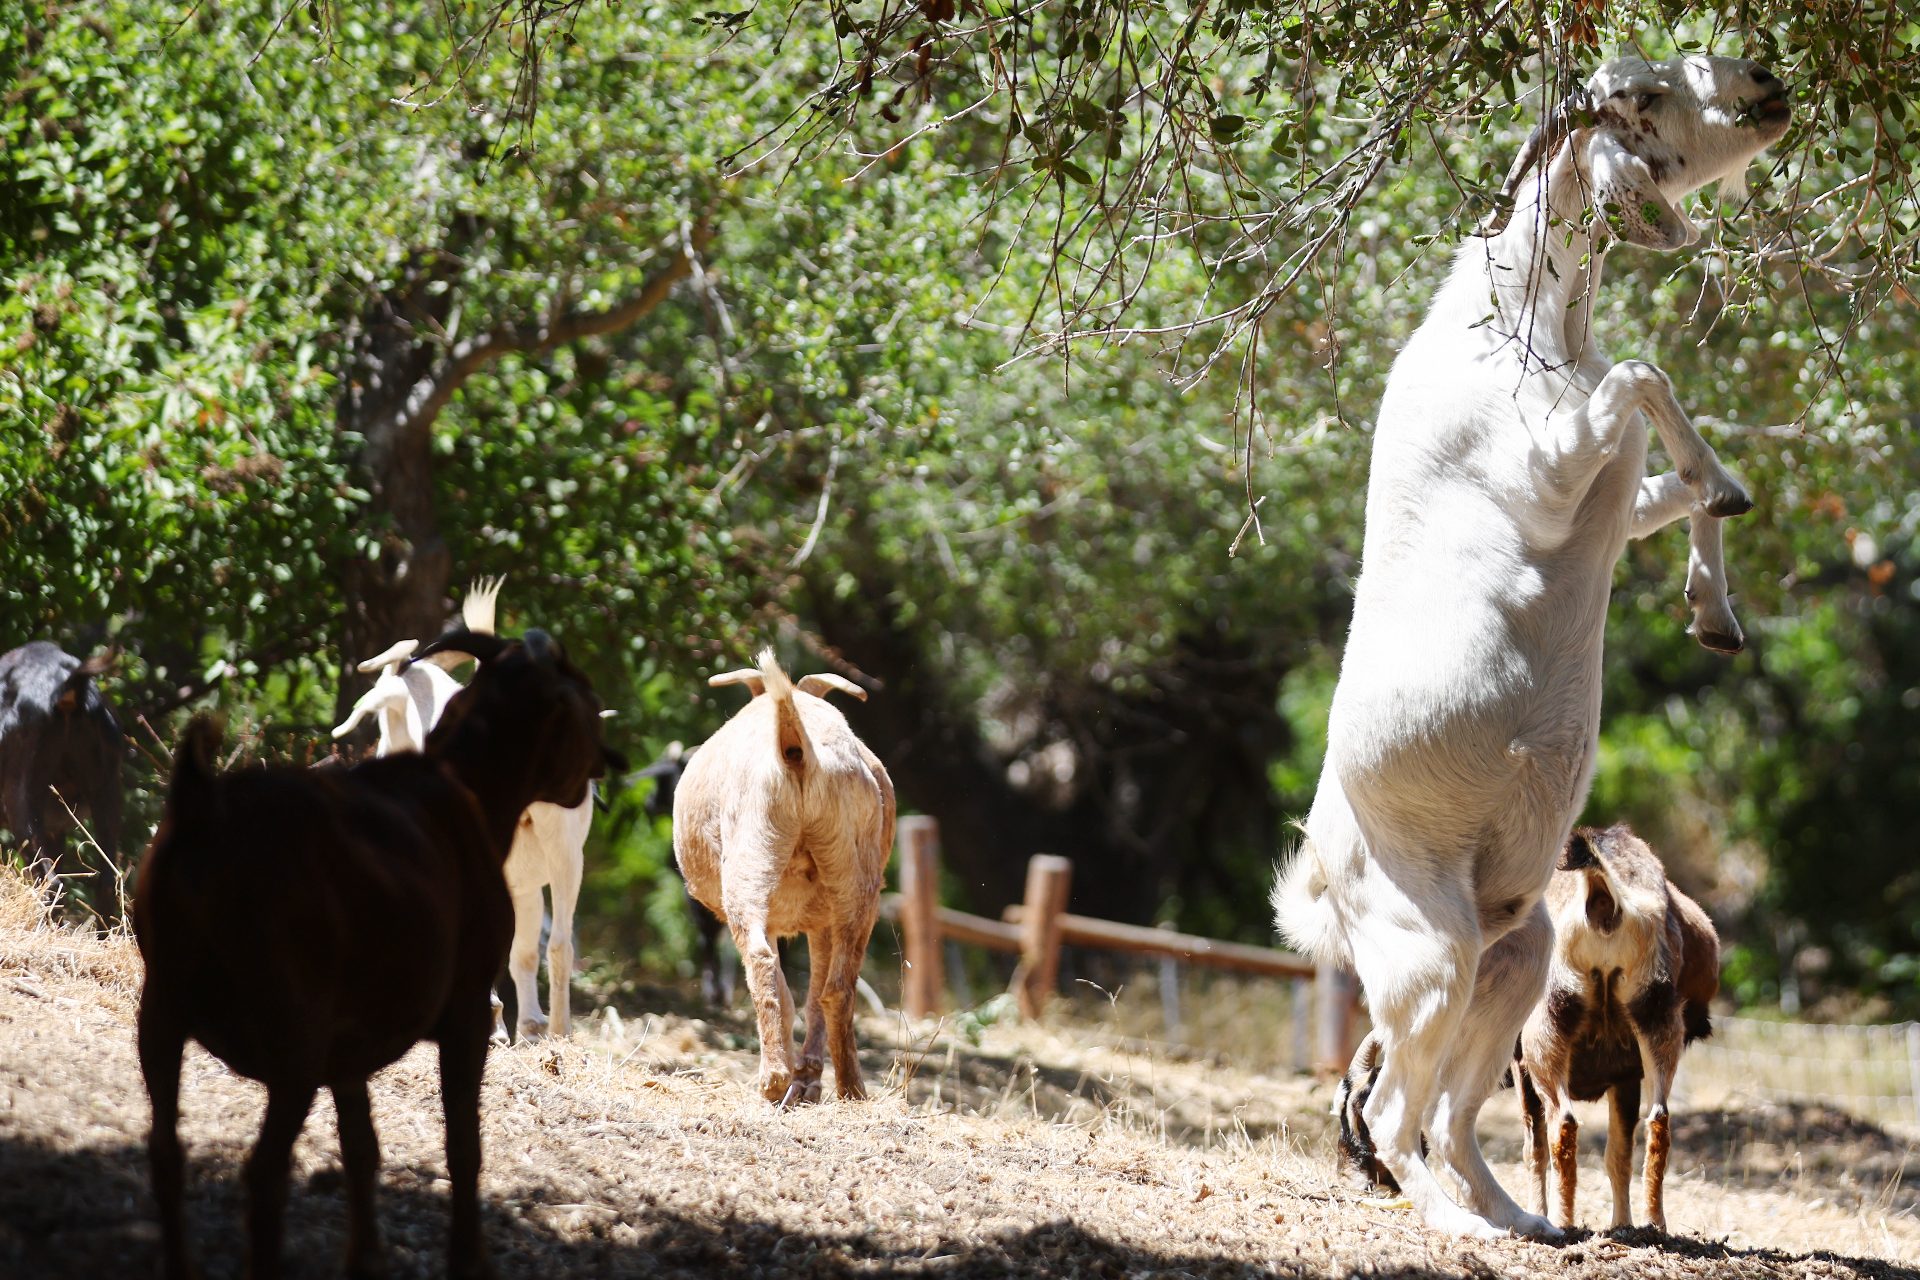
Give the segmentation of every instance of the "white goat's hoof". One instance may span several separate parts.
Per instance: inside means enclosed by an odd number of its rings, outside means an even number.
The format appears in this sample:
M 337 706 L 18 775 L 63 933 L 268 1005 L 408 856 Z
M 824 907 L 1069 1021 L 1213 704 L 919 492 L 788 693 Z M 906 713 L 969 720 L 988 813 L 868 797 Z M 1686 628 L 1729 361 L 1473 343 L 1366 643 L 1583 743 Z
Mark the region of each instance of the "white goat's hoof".
M 1563 1238 L 1565 1233 L 1548 1219 L 1538 1215 L 1522 1213 L 1511 1226 L 1511 1230 L 1514 1235 L 1529 1239 L 1545 1241 L 1557 1241 Z
M 1695 489 L 1707 515 L 1718 518 L 1736 517 L 1750 512 L 1754 505 L 1752 499 L 1742 484 L 1730 474 L 1716 468 Z
M 517 1034 L 520 1041 L 525 1042 L 548 1039 L 548 1021 L 543 1018 L 538 1019 L 524 1018 L 518 1022 Z
M 490 1045 L 505 1047 L 510 1043 L 510 1038 L 503 1024 L 497 1021 L 489 1037 Z
M 1729 630 L 1718 626 L 1695 625 L 1691 630 L 1702 647 L 1714 652 L 1727 655 L 1736 655 L 1744 650 L 1744 635 L 1738 623 L 1728 619 Z

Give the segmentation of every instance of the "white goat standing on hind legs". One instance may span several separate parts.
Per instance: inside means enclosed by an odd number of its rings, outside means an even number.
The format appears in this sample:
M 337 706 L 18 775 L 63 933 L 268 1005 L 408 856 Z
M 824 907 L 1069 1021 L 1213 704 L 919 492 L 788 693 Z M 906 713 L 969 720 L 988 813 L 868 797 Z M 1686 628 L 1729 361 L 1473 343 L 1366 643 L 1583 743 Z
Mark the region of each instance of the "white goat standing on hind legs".
M 1473 1127 L 1545 982 L 1550 924 L 1540 901 L 1589 783 L 1597 746 L 1604 620 L 1613 569 L 1627 543 L 1685 515 L 1692 519 L 1687 587 L 1697 637 L 1710 649 L 1738 650 L 1742 638 L 1726 601 L 1718 518 L 1748 511 L 1751 500 L 1690 425 L 1665 375 L 1645 361 L 1608 362 L 1588 329 L 1604 251 L 1615 238 L 1658 249 L 1680 248 L 1698 234 L 1673 202 L 1710 182 L 1732 179 L 1786 128 L 1790 110 L 1782 82 L 1750 60 L 1692 56 L 1659 62 L 1627 57 L 1606 64 L 1535 132 L 1507 178 L 1512 210 L 1461 251 L 1426 320 L 1394 364 L 1378 417 L 1353 622 L 1330 714 L 1327 757 L 1301 847 L 1274 892 L 1280 929 L 1303 951 L 1355 968 L 1368 998 L 1380 1071 L 1354 1120 L 1370 1132 L 1380 1163 L 1431 1226 L 1460 1234 L 1559 1234 L 1545 1218 L 1523 1211 L 1487 1170 Z M 1659 433 L 1676 471 L 1647 478 L 1643 412 Z M 1461 1197 L 1442 1189 L 1422 1151 L 1422 1134 Z

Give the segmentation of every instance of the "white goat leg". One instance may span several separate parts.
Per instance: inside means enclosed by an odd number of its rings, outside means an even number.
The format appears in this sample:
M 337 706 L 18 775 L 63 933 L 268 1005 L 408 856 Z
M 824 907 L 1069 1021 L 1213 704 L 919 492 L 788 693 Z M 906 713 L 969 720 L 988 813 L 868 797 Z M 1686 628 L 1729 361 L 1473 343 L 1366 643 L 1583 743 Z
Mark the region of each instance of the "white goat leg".
M 1691 630 L 1704 647 L 1720 653 L 1737 653 L 1744 647 L 1743 633 L 1731 611 L 1724 568 L 1721 519 L 1707 514 L 1697 505 L 1692 491 L 1676 472 L 1668 472 L 1642 480 L 1628 533 L 1632 538 L 1641 539 L 1683 517 L 1690 517 L 1688 570 L 1685 595 L 1694 615 Z
M 1685 593 L 1694 615 L 1691 631 L 1705 648 L 1723 653 L 1738 653 L 1744 646 L 1743 632 L 1733 614 L 1727 593 L 1727 583 L 1723 559 L 1722 520 L 1696 509 L 1690 517 L 1689 540 L 1689 562 Z
M 544 906 L 540 883 L 510 885 L 514 914 L 514 934 L 508 958 L 508 969 L 515 988 L 518 1006 L 517 1033 L 522 1040 L 539 1038 L 547 1034 L 549 1023 L 541 1008 L 537 982 L 540 931 L 543 922 Z M 516 837 L 516 850 L 522 843 L 522 837 Z
M 583 874 L 583 846 L 586 828 L 591 824 L 592 796 L 575 810 L 561 810 L 559 828 L 567 832 L 549 852 L 552 922 L 548 948 L 548 1009 L 551 1034 L 562 1039 L 570 1035 L 570 983 L 574 965 L 574 916 Z M 573 829 L 578 829 L 579 838 L 570 838 Z

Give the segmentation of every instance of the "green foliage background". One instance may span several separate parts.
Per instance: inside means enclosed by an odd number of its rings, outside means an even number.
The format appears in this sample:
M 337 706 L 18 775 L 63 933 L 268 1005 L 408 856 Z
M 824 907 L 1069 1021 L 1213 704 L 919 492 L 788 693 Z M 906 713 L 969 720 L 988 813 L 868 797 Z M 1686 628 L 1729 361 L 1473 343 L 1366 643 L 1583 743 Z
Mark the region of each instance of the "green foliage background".
M 806 667 L 883 631 L 926 701 L 971 736 L 1022 806 L 1059 809 L 1098 784 L 1116 845 L 1114 908 L 1216 934 L 1267 939 L 1265 892 L 1284 817 L 1309 804 L 1359 543 L 1370 417 L 1392 358 L 1484 195 L 1524 128 L 1544 49 L 1526 23 L 1473 45 L 1348 206 L 1249 225 L 1249 211 L 1288 208 L 1423 68 L 1412 33 L 1467 20 L 1448 5 L 1226 6 L 1163 110 L 1205 142 L 1184 154 L 1155 147 L 1142 104 L 1119 126 L 1104 93 L 986 101 L 956 33 L 925 72 L 902 53 L 865 96 L 845 84 L 868 34 L 732 17 L 717 25 L 666 3 L 591 10 L 541 43 L 504 33 L 454 82 L 443 61 L 478 9 L 399 2 L 269 38 L 280 11 L 265 3 L 0 4 L 0 648 L 40 637 L 126 650 L 111 693 L 167 740 L 187 706 L 225 707 L 266 755 L 306 760 L 325 737 L 341 661 L 342 566 L 378 548 L 339 409 L 368 311 L 429 261 L 453 263 L 445 342 L 632 294 L 698 226 L 711 228 L 700 271 L 630 330 L 491 363 L 460 386 L 434 428 L 434 500 L 459 576 L 507 572 L 507 625 L 550 625 L 586 660 L 636 756 L 706 735 L 732 707 L 700 679 L 773 635 Z M 1910 190 L 1914 25 L 1885 7 L 1666 6 L 1636 32 L 1650 52 L 1692 41 L 1768 53 L 1788 78 L 1870 46 L 1884 75 L 1825 74 L 1752 205 L 1718 204 L 1698 253 L 1614 256 L 1600 321 L 1611 351 L 1656 359 L 1762 504 L 1727 535 L 1749 652 L 1726 662 L 1685 637 L 1680 533 L 1633 545 L 1609 621 L 1605 740 L 1589 818 L 1632 820 L 1733 928 L 1737 997 L 1771 1001 L 1784 974 L 1858 1012 L 1920 1009 L 1920 882 L 1910 836 L 1920 818 L 1920 507 Z M 664 828 L 641 817 L 630 795 L 596 833 L 588 908 L 606 944 L 677 964 L 686 945 Z M 1233 758 L 1253 759 L 1245 822 L 1127 855 L 1131 833 L 1158 820 L 1126 798 L 1198 744 L 1173 712 L 1203 695 Z M 1024 35 L 1042 66 L 1085 74 L 1113 51 L 1090 4 L 1065 6 Z M 1128 39 L 1172 48 L 1198 10 L 1127 5 Z M 1142 214 L 1140 174 L 1184 174 L 1185 224 Z M 1178 326 L 1261 296 L 1257 325 Z M 1329 249 L 1282 288 L 1294 248 L 1330 226 Z M 1819 239 L 1776 241 L 1836 189 Z M 1132 715 L 1148 756 L 1128 766 L 1115 722 Z M 1093 327 L 1082 341 L 1033 355 L 1032 337 Z M 1162 232 L 1148 261 L 1113 228 Z M 151 817 L 152 763 L 129 771 Z M 528 49 L 541 50 L 537 101 L 525 81 Z

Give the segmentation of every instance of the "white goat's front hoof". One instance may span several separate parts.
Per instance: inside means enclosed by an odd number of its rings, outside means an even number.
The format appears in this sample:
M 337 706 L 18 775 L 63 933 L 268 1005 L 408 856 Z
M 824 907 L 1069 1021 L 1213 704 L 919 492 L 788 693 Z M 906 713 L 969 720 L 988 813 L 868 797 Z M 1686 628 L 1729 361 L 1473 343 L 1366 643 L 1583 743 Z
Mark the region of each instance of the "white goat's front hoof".
M 1755 504 L 1742 484 L 1723 469 L 1715 467 L 1693 488 L 1707 515 L 1718 518 L 1736 517 L 1750 512 Z
M 549 1024 L 545 1018 L 523 1018 L 518 1022 L 517 1033 L 518 1039 L 523 1042 L 536 1041 L 548 1038 Z
M 510 1038 L 503 1023 L 496 1021 L 489 1038 L 490 1044 L 501 1047 L 507 1046 L 510 1042 Z
M 1701 646 L 1713 652 L 1728 655 L 1736 655 L 1744 650 L 1744 634 L 1737 622 L 1729 617 L 1724 622 L 1711 624 L 1698 622 L 1690 629 Z

